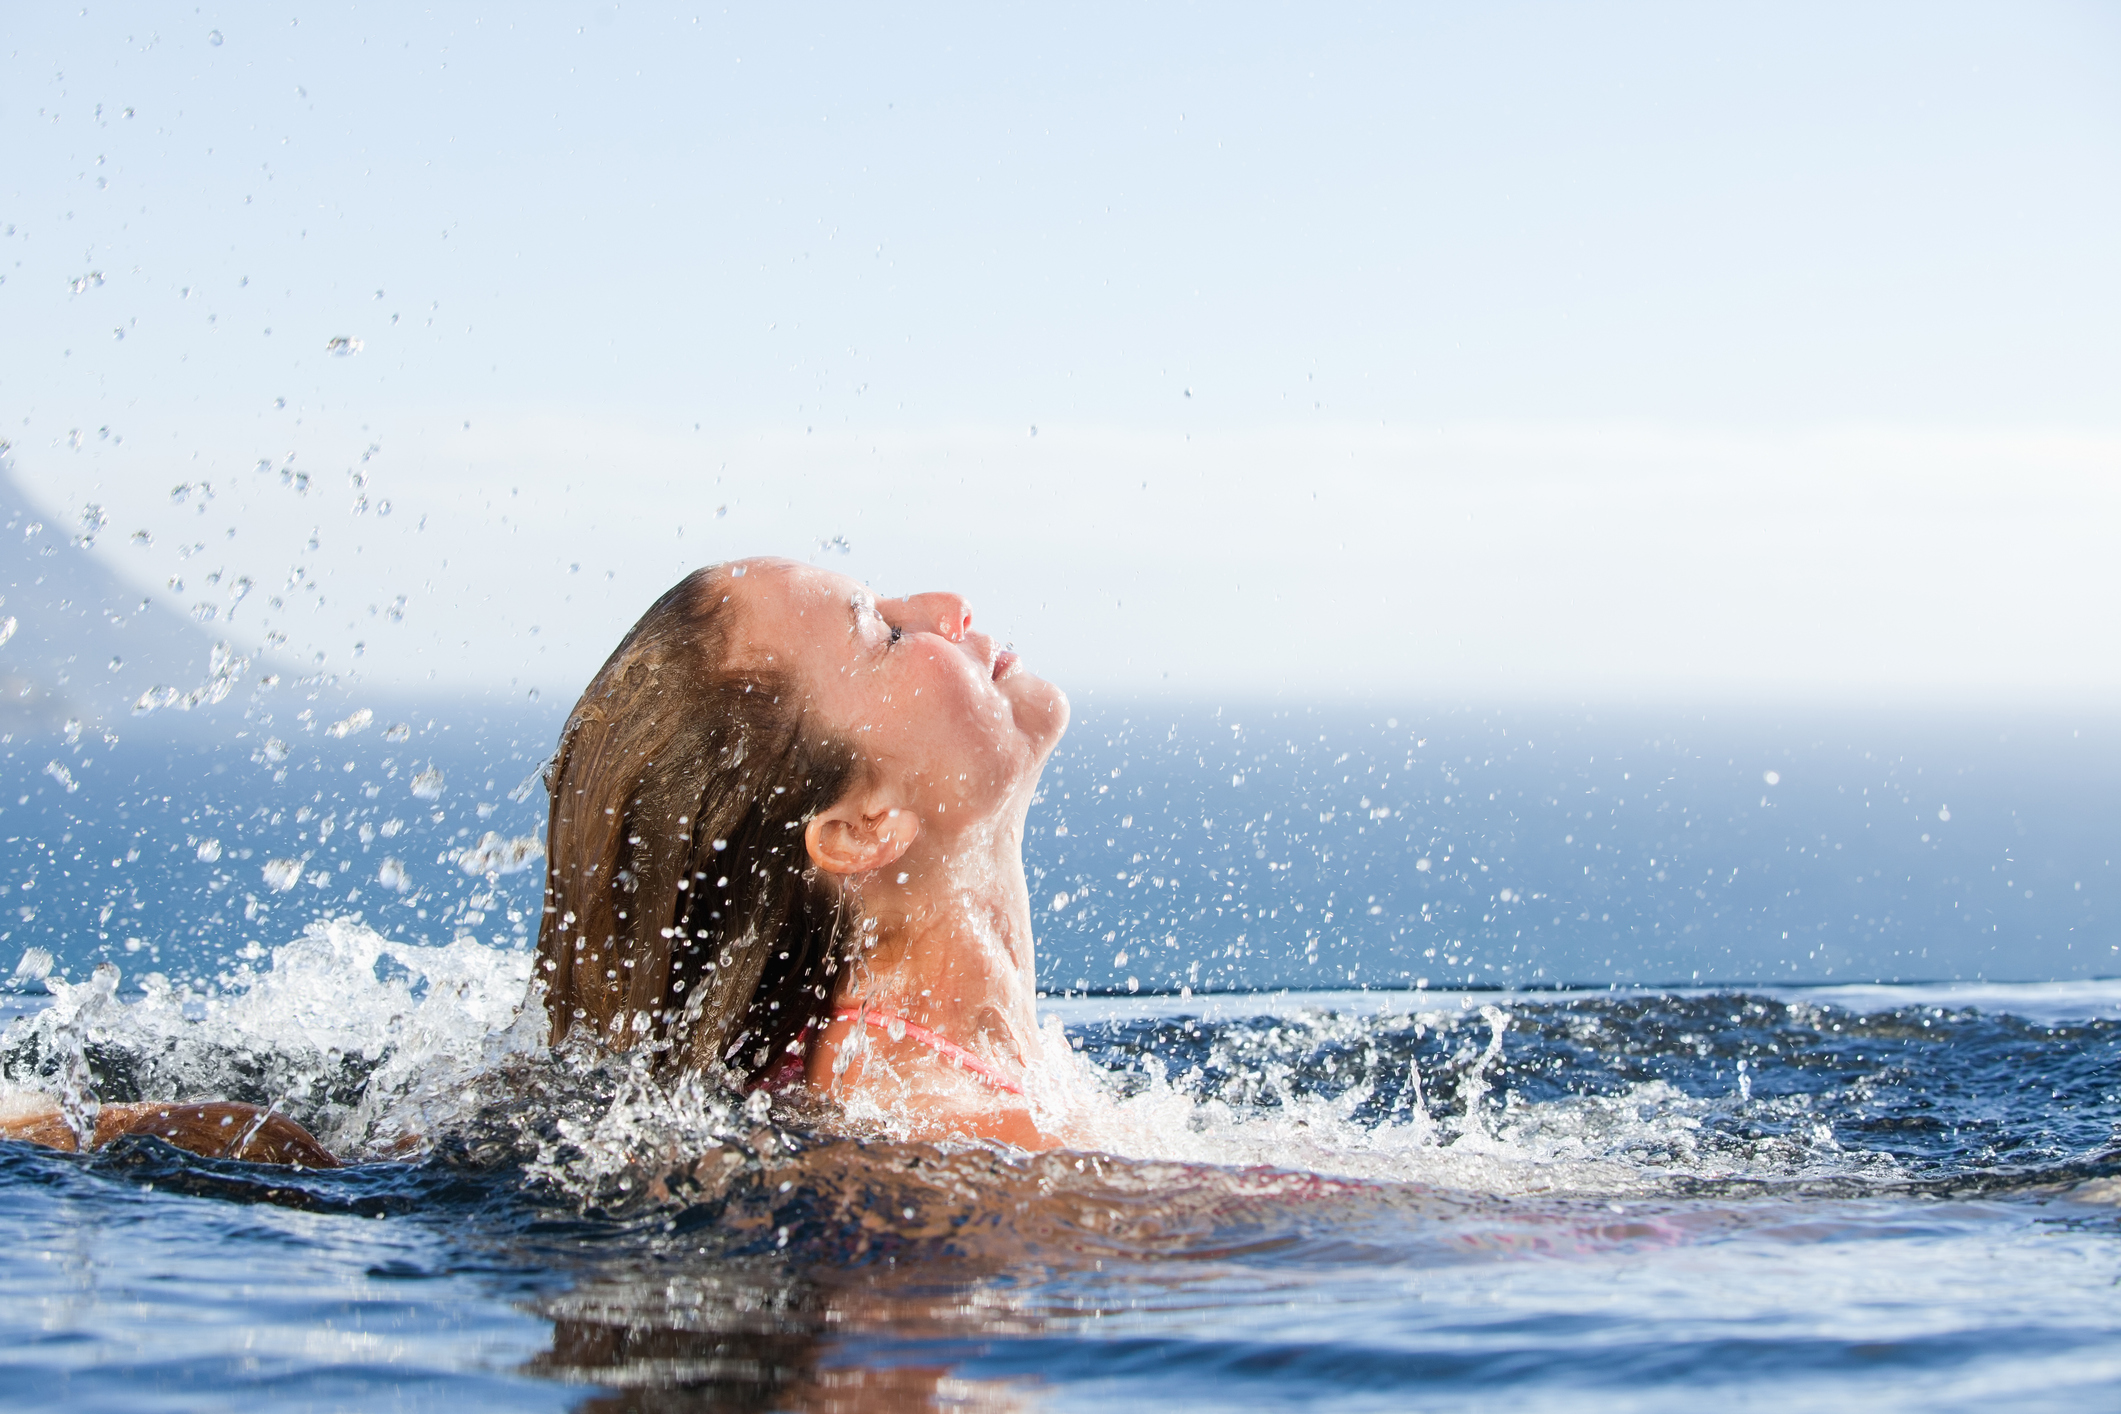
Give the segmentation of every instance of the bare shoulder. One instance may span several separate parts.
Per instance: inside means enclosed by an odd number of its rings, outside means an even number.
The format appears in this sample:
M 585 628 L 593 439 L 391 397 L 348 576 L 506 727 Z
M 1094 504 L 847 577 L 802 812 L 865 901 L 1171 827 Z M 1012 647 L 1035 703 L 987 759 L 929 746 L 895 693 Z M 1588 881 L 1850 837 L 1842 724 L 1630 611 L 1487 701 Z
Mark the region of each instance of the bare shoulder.
M 973 1139 L 1005 1143 L 1033 1151 L 1056 1147 L 1058 1140 L 1042 1131 L 1022 1097 L 998 1090 L 912 1034 L 892 1035 L 889 1029 L 842 1016 L 821 1029 L 809 1050 L 805 1076 L 813 1092 L 844 1105 L 866 1104 L 890 1117 L 892 1128 L 915 1140 Z

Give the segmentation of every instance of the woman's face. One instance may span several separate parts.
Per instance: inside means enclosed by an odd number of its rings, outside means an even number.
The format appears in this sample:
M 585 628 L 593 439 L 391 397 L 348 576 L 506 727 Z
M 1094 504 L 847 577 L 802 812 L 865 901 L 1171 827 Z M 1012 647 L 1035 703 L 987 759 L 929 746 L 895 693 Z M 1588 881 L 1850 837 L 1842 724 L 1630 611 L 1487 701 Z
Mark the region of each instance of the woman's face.
M 958 595 L 935 592 L 882 600 L 852 579 L 814 566 L 764 557 L 731 564 L 723 589 L 738 612 L 734 667 L 776 670 L 804 686 L 813 723 L 857 746 L 932 829 L 955 833 L 1023 800 L 1068 722 L 1069 704 L 1060 689 L 1024 670 L 1016 656 L 973 628 L 970 606 Z

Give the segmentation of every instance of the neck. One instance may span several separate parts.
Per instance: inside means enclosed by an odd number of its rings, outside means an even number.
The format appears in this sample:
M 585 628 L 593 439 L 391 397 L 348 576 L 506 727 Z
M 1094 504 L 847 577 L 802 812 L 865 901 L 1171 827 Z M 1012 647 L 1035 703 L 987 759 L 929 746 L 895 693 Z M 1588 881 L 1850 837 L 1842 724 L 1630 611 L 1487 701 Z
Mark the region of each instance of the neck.
M 858 884 L 864 931 L 853 966 L 842 974 L 835 1008 L 868 1007 L 900 1014 L 964 1045 L 984 1040 L 998 1055 L 1023 1060 L 1035 1026 L 1035 962 L 1028 893 L 1022 860 L 1023 810 L 957 833 L 925 832 L 894 865 L 862 879 Z

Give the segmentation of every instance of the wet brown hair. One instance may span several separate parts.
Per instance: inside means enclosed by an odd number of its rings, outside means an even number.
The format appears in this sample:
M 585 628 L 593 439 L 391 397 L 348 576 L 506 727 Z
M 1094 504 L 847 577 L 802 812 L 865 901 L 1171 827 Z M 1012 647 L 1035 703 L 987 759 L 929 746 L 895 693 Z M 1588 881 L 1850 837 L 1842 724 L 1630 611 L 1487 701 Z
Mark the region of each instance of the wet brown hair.
M 551 770 L 547 884 L 537 952 L 554 1043 L 589 1034 L 615 1050 L 653 1044 L 671 1066 L 753 1078 L 801 1051 L 804 1028 L 830 1005 L 831 977 L 855 918 L 840 890 L 807 859 L 803 826 L 859 782 L 861 771 L 854 749 L 819 732 L 806 720 L 802 687 L 783 674 L 730 665 L 733 620 L 727 568 L 697 570 L 663 595 L 630 630 L 572 709 Z

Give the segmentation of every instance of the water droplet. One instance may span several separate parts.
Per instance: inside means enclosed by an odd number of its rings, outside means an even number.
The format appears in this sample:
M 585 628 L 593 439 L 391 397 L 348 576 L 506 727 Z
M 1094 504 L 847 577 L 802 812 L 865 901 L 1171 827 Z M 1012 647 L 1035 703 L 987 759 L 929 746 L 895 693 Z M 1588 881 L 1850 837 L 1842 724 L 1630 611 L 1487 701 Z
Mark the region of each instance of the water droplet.
M 222 842 L 217 838 L 202 841 L 197 847 L 196 856 L 199 861 L 209 863 L 218 861 L 222 855 Z
M 89 503 L 83 508 L 78 521 L 80 529 L 73 543 L 79 548 L 92 548 L 99 533 L 108 523 L 108 518 L 101 504 Z
M 369 708 L 362 708 L 326 728 L 326 734 L 336 739 L 341 739 L 349 735 L 366 730 L 374 721 L 374 711 Z
M 223 43 L 223 37 L 220 30 L 216 29 L 209 32 L 208 40 L 209 44 L 214 47 L 220 47 Z
M 326 351 L 334 356 L 345 357 L 360 353 L 364 346 L 363 341 L 355 337 L 342 335 L 330 338 L 326 345 Z
M 520 873 L 544 854 L 543 846 L 534 835 L 510 838 L 490 831 L 483 835 L 477 845 L 458 854 L 455 860 L 464 872 L 472 875 Z
M 292 890 L 300 880 L 302 872 L 302 861 L 291 859 L 269 859 L 261 868 L 261 874 L 266 885 L 277 893 Z
M 1766 784 L 1772 786 L 1779 784 L 1780 776 L 1777 771 L 1771 769 L 1763 772 L 1763 779 Z
M 426 800 L 437 800 L 443 792 L 444 780 L 442 772 L 437 768 L 430 766 L 414 775 L 410 784 L 411 793 L 418 798 Z
M 384 741 L 396 743 L 408 740 L 411 734 L 409 724 L 399 723 L 391 726 L 384 732 Z
M 411 887 L 411 879 L 406 867 L 400 860 L 393 858 L 385 858 L 379 867 L 377 881 L 383 887 L 402 893 Z
M 906 1034 L 907 1022 L 903 1016 L 893 1016 L 888 1023 L 886 1028 L 887 1034 L 893 1041 L 904 1041 Z
M 70 282 L 69 288 L 72 293 L 77 295 L 104 284 L 104 277 L 101 271 L 89 271 Z

